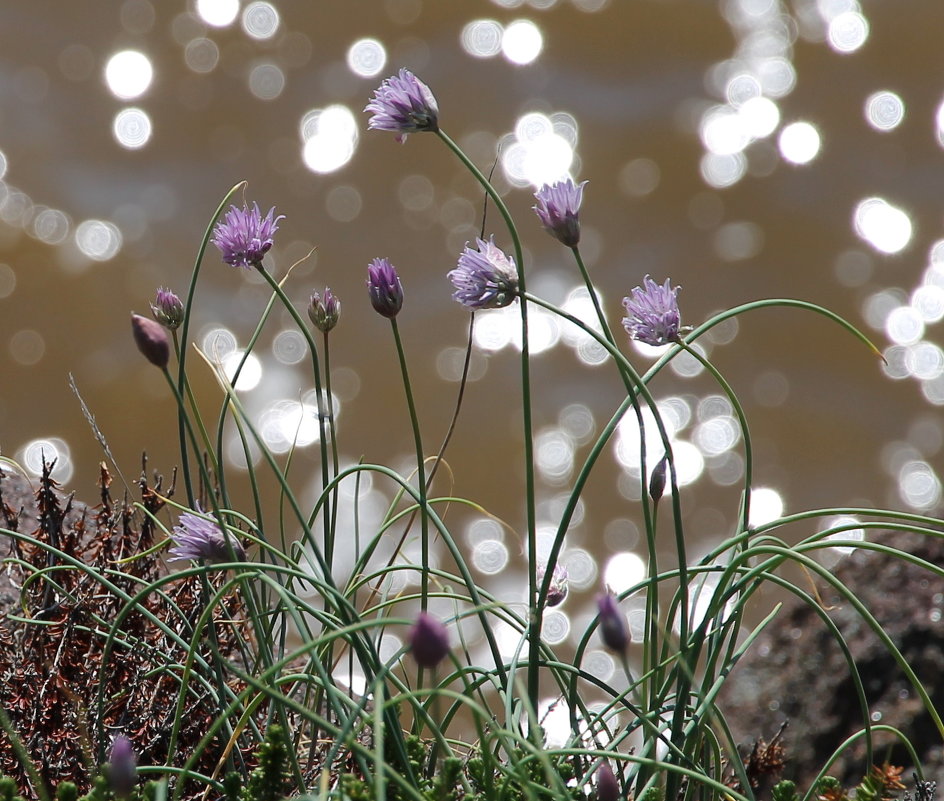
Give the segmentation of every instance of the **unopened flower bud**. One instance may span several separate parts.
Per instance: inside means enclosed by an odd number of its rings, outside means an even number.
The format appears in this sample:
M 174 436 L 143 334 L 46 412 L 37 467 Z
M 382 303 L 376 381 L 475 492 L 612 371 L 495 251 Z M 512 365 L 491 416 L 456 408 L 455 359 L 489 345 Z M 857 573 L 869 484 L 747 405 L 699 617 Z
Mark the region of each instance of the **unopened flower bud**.
M 327 333 L 334 328 L 338 321 L 340 312 L 340 303 L 329 288 L 325 288 L 323 296 L 316 292 L 312 293 L 308 309 L 308 315 L 315 327 L 324 333 Z
M 170 349 L 169 339 L 165 329 L 155 321 L 137 314 L 132 313 L 132 328 L 135 341 L 139 350 L 151 363 L 160 368 L 165 369 L 169 363 Z
M 662 496 L 666 485 L 666 478 L 668 459 L 668 453 L 662 457 L 653 470 L 650 477 L 649 488 L 649 494 L 653 502 L 658 502 Z
M 598 596 L 597 601 L 599 613 L 600 629 L 601 638 L 606 646 L 613 652 L 624 654 L 629 643 L 629 638 L 625 619 L 614 596 L 607 592 Z
M 559 564 L 553 568 L 551 580 L 546 596 L 546 607 L 555 607 L 561 604 L 565 599 L 568 593 L 568 573 L 567 568 Z M 541 565 L 538 571 L 538 582 L 542 583 L 544 579 L 546 571 L 546 566 Z
M 403 289 L 395 267 L 386 258 L 376 258 L 368 266 L 368 290 L 371 303 L 374 309 L 383 316 L 391 319 L 396 317 L 402 307 L 403 299 Z
M 427 668 L 434 668 L 446 657 L 450 650 L 448 632 L 444 624 L 433 616 L 425 612 L 421 612 L 411 630 L 410 635 L 410 648 L 415 660 L 420 667 Z
M 596 795 L 597 801 L 618 801 L 619 797 L 619 786 L 618 781 L 613 771 L 608 762 L 602 762 L 597 770 L 595 775 L 596 783 Z
M 117 798 L 126 798 L 133 791 L 136 780 L 136 757 L 131 740 L 124 735 L 118 734 L 114 739 L 111 746 L 107 768 L 107 777 L 109 785 Z
M 175 330 L 182 324 L 184 316 L 184 307 L 179 297 L 169 289 L 159 288 L 154 302 L 150 304 L 153 316 L 156 321 L 169 330 Z

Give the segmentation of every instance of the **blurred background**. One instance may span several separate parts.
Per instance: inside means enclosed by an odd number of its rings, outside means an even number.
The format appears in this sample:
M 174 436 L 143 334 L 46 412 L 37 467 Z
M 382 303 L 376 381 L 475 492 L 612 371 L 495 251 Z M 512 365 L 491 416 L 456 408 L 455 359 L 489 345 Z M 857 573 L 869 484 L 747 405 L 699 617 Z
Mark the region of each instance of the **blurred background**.
M 145 313 L 159 286 L 185 295 L 201 235 L 221 198 L 237 181 L 248 180 L 245 199 L 286 215 L 265 266 L 278 277 L 314 249 L 293 272 L 285 289 L 303 310 L 311 292 L 329 286 L 342 300 L 342 319 L 330 338 L 341 462 L 382 462 L 410 472 L 413 446 L 389 324 L 370 309 L 365 290 L 366 264 L 387 256 L 400 270 L 407 298 L 400 319 L 428 454 L 436 453 L 453 412 L 469 321 L 444 276 L 482 225 L 483 197 L 476 183 L 432 134 L 417 134 L 400 146 L 391 134 L 367 131 L 363 109 L 381 80 L 405 65 L 426 81 L 439 101 L 441 125 L 496 182 L 517 220 L 525 244 L 529 289 L 589 319 L 589 304 L 569 252 L 544 233 L 530 209 L 537 185 L 566 176 L 586 181 L 581 248 L 612 324 L 621 334 L 622 298 L 647 275 L 680 284 L 683 322 L 696 325 L 723 308 L 766 297 L 796 297 L 828 306 L 872 336 L 887 365 L 834 324 L 800 310 L 761 310 L 716 329 L 699 344 L 727 378 L 745 407 L 753 438 L 756 521 L 811 508 L 867 504 L 934 513 L 940 505 L 944 354 L 939 344 L 944 306 L 944 62 L 944 5 L 937 0 L 896 3 L 847 0 L 377 0 L 64 3 L 38 0 L 0 5 L 0 450 L 35 472 L 53 454 L 61 484 L 94 501 L 102 452 L 69 385 L 70 373 L 130 484 L 139 475 L 144 451 L 151 470 L 169 475 L 179 461 L 174 403 L 162 376 L 134 350 L 128 313 Z M 524 516 L 516 308 L 477 315 L 469 389 L 437 490 L 472 498 L 510 525 L 455 509 L 447 519 L 467 545 L 478 576 L 505 599 L 523 598 L 521 576 L 505 568 L 521 559 Z M 618 376 L 589 338 L 535 311 L 533 348 L 540 530 L 550 537 L 586 451 L 623 396 Z M 717 386 L 691 359 L 678 358 L 651 386 L 675 439 L 690 557 L 697 558 L 733 531 L 744 478 L 743 439 Z M 592 594 L 604 579 L 619 590 L 642 571 L 636 425 L 632 422 L 607 448 L 569 531 L 565 556 L 574 589 L 588 592 L 548 617 L 548 639 L 562 641 L 593 613 Z M 286 313 L 276 312 L 268 323 L 237 389 L 272 450 L 283 456 L 298 439 L 290 477 L 307 504 L 321 485 L 311 373 L 305 346 Z M 245 345 L 270 294 L 257 275 L 224 265 L 211 246 L 203 265 L 191 331 L 194 343 L 226 364 Z M 191 350 L 190 369 L 205 416 L 215 422 L 222 398 L 211 371 Z M 392 493 L 378 480 L 360 486 L 363 515 L 381 514 Z M 227 434 L 227 462 L 236 476 L 247 462 L 238 441 Z M 506 249 L 511 243 L 492 208 L 485 226 Z M 655 358 L 620 338 L 641 372 Z M 669 559 L 674 548 L 667 518 L 662 536 Z

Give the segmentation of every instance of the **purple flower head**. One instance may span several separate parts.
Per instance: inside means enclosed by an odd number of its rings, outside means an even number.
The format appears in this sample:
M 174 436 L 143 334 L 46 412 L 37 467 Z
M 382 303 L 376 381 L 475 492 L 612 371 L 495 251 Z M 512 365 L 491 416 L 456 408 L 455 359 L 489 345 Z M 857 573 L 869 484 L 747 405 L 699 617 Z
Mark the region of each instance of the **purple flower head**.
M 595 775 L 596 783 L 596 795 L 597 801 L 619 801 L 619 786 L 618 781 L 613 771 L 608 762 L 602 762 L 597 770 Z
M 374 309 L 383 316 L 391 319 L 396 317 L 402 307 L 403 297 L 403 289 L 395 267 L 386 258 L 376 258 L 368 266 L 368 279 L 367 283 L 370 300 Z
M 546 597 L 546 605 L 549 607 L 555 607 L 561 604 L 566 598 L 568 591 L 568 572 L 565 566 L 558 564 L 553 568 L 551 580 Z M 546 565 L 539 565 L 537 577 L 539 583 L 543 583 L 546 572 Z
M 364 110 L 373 114 L 368 123 L 368 129 L 397 132 L 396 141 L 403 143 L 409 133 L 438 130 L 438 105 L 429 87 L 407 69 L 401 68 L 398 75 L 386 78 L 375 92 L 373 97 Z
M 154 302 L 150 304 L 153 316 L 156 321 L 169 330 L 176 330 L 183 323 L 184 307 L 179 297 L 169 289 L 159 288 Z
M 415 660 L 420 667 L 427 668 L 435 668 L 448 654 L 450 649 L 448 632 L 444 624 L 435 617 L 422 611 L 411 629 L 409 641 L 411 651 Z
M 124 798 L 131 794 L 136 780 L 136 757 L 131 739 L 120 733 L 112 740 L 107 768 L 107 779 L 112 790 L 117 797 Z
M 274 206 L 264 218 L 260 212 L 257 204 L 253 203 L 252 209 L 245 205 L 241 209 L 232 204 L 222 220 L 217 223 L 213 233 L 212 240 L 221 253 L 223 261 L 233 266 L 259 268 L 264 256 L 272 246 L 274 236 L 278 229 L 278 223 L 285 215 L 274 216 Z
M 308 315 L 315 327 L 326 334 L 335 327 L 338 321 L 340 312 L 340 303 L 336 296 L 331 292 L 330 288 L 325 288 L 323 296 L 316 292 L 312 293 L 308 309 Z
M 476 239 L 478 250 L 474 250 L 467 245 L 458 259 L 457 267 L 447 274 L 456 289 L 452 296 L 456 301 L 472 309 L 499 308 L 507 306 L 515 300 L 518 287 L 518 276 L 514 261 L 494 244 L 494 236 L 487 241 Z
M 601 638 L 606 646 L 611 650 L 618 653 L 625 653 L 629 640 L 625 618 L 621 612 L 614 596 L 608 593 L 597 596 Z
M 565 181 L 560 181 L 550 185 L 545 184 L 535 195 L 539 203 L 533 208 L 546 230 L 566 246 L 574 247 L 579 243 L 580 233 L 578 214 L 586 181 L 577 185 L 569 178 Z
M 169 361 L 170 347 L 167 331 L 158 323 L 148 318 L 132 313 L 131 317 L 133 336 L 139 351 L 154 365 L 163 369 L 167 367 Z
M 672 287 L 668 278 L 662 286 L 657 284 L 647 275 L 644 279 L 643 287 L 634 288 L 630 297 L 623 298 L 623 302 L 628 316 L 622 320 L 622 324 L 632 339 L 654 346 L 659 346 L 678 341 L 681 331 L 679 310 L 676 296 L 681 287 Z
M 235 560 L 243 561 L 246 555 L 243 546 L 233 534 L 225 535 L 216 522 L 200 515 L 187 512 L 180 515 L 179 525 L 175 526 L 173 537 L 175 544 L 170 550 L 172 557 L 167 561 L 194 560 L 204 560 L 209 563 L 229 562 Z

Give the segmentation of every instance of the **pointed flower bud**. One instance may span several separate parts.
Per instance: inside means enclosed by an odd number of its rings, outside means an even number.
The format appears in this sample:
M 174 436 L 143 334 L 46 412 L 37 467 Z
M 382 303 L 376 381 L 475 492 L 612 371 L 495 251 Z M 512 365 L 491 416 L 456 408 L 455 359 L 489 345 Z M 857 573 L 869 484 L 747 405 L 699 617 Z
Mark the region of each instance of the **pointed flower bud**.
M 183 323 L 184 313 L 183 304 L 178 296 L 169 289 L 159 288 L 154 302 L 150 304 L 153 316 L 156 321 L 169 330 L 175 330 Z
M 629 644 L 629 638 L 625 618 L 621 612 L 614 596 L 607 592 L 598 596 L 597 601 L 599 613 L 600 629 L 601 638 L 606 646 L 611 650 L 617 653 L 624 654 Z
M 148 318 L 132 313 L 132 330 L 135 342 L 141 353 L 154 365 L 163 369 L 167 367 L 169 361 L 170 349 L 169 339 L 166 330 L 158 323 Z
M 551 580 L 546 597 L 546 603 L 547 607 L 555 607 L 561 604 L 565 599 L 568 593 L 568 570 L 562 565 L 558 564 L 553 568 Z M 540 565 L 538 571 L 538 583 L 542 584 L 546 573 L 546 565 Z
M 368 266 L 368 279 L 367 283 L 370 300 L 374 309 L 381 315 L 391 319 L 396 317 L 402 307 L 403 297 L 403 289 L 395 267 L 386 258 L 376 258 Z
M 257 204 L 253 203 L 252 209 L 245 205 L 241 209 L 232 204 L 222 220 L 217 223 L 212 236 L 212 242 L 220 250 L 223 261 L 233 266 L 261 268 L 263 257 L 271 248 L 274 242 L 274 236 L 278 229 L 278 223 L 285 215 L 274 216 L 274 206 L 264 218 L 260 212 Z
M 567 247 L 575 247 L 580 241 L 580 230 L 578 214 L 582 200 L 583 188 L 587 182 L 583 182 L 577 185 L 569 178 L 565 181 L 560 181 L 550 185 L 545 184 L 534 194 L 539 203 L 533 209 L 547 231 Z
M 658 502 L 662 496 L 664 492 L 666 484 L 668 459 L 668 454 L 665 454 L 656 465 L 651 474 L 649 484 L 649 494 L 653 502 Z
M 336 296 L 331 292 L 330 288 L 325 288 L 323 296 L 316 292 L 312 293 L 308 309 L 308 315 L 315 327 L 326 334 L 335 327 L 338 321 L 340 312 L 340 303 Z
M 438 130 L 438 105 L 430 89 L 410 71 L 404 68 L 397 75 L 386 78 L 375 92 L 373 97 L 364 110 L 373 114 L 368 123 L 368 129 L 390 131 L 397 133 L 396 140 L 403 144 L 409 133 Z
M 618 781 L 613 771 L 608 762 L 602 762 L 597 770 L 595 775 L 596 785 L 596 795 L 597 801 L 618 801 L 619 797 L 619 786 Z
M 136 780 L 136 757 L 131 739 L 119 733 L 114 739 L 111 745 L 107 767 L 107 777 L 109 785 L 117 798 L 126 798 L 133 791 Z
M 415 660 L 420 667 L 427 668 L 435 668 L 448 654 L 450 649 L 448 632 L 444 624 L 435 617 L 425 612 L 421 612 L 411 630 L 409 639 L 411 651 Z

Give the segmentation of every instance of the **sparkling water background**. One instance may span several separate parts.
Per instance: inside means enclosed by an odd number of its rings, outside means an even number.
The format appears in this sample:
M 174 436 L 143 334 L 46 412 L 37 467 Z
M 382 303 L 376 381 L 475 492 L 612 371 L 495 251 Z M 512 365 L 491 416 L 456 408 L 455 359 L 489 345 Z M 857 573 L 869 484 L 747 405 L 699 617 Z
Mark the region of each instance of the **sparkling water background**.
M 823 318 L 798 310 L 759 310 L 713 330 L 699 345 L 729 380 L 745 408 L 754 440 L 754 522 L 810 508 L 870 504 L 935 514 L 941 503 L 944 281 L 944 73 L 941 69 L 944 7 L 938 0 L 886 3 L 847 0 L 504 0 L 281 3 L 38 1 L 0 6 L 0 450 L 33 471 L 54 454 L 61 483 L 91 500 L 103 455 L 68 383 L 71 374 L 129 484 L 147 467 L 168 475 L 178 462 L 174 405 L 163 378 L 133 348 L 128 313 L 145 311 L 160 285 L 184 295 L 201 234 L 221 197 L 236 181 L 249 180 L 246 198 L 287 216 L 265 265 L 279 277 L 300 259 L 285 288 L 303 309 L 311 292 L 329 286 L 342 300 L 342 318 L 330 341 L 342 463 L 365 459 L 412 471 L 412 441 L 389 325 L 370 310 L 364 286 L 367 262 L 382 255 L 398 266 L 407 295 L 400 321 L 429 454 L 437 450 L 452 413 L 468 328 L 468 315 L 452 301 L 445 274 L 482 224 L 483 198 L 475 182 L 433 136 L 420 133 L 399 146 L 390 134 L 366 131 L 365 104 L 381 79 L 406 65 L 426 81 L 439 100 L 442 126 L 485 171 L 491 168 L 524 236 L 530 289 L 589 321 L 593 311 L 568 252 L 543 232 L 530 210 L 536 185 L 567 175 L 587 181 L 581 248 L 612 324 L 618 328 L 622 298 L 648 274 L 680 284 L 684 323 L 696 324 L 723 308 L 765 297 L 798 297 L 830 307 L 872 336 L 888 364 Z M 480 502 L 495 518 L 455 508 L 447 515 L 482 580 L 507 601 L 522 600 L 523 523 L 517 310 L 479 314 L 465 406 L 436 489 Z M 622 397 L 621 383 L 592 339 L 536 310 L 533 339 L 539 529 L 546 548 L 584 456 Z M 697 558 L 733 531 L 744 475 L 743 439 L 727 399 L 693 359 L 679 358 L 651 387 L 675 442 L 690 557 Z M 547 618 L 546 638 L 557 643 L 583 630 L 602 582 L 621 590 L 643 574 L 636 425 L 622 426 L 589 483 L 565 544 L 573 596 Z M 285 456 L 295 441 L 291 479 L 307 504 L 320 486 L 316 410 L 305 344 L 283 312 L 270 320 L 236 388 L 272 451 Z M 228 370 L 239 357 L 269 296 L 258 276 L 223 265 L 210 249 L 197 292 L 193 342 Z M 384 512 L 393 488 L 379 479 L 342 487 L 346 510 L 359 503 L 364 526 Z M 190 350 L 197 398 L 213 422 L 221 396 L 211 370 Z M 235 477 L 246 463 L 239 440 L 229 431 L 225 453 Z M 612 659 L 599 650 L 588 657 L 599 676 L 613 671 Z M 623 343 L 641 371 L 656 353 Z M 493 209 L 485 228 L 510 245 Z M 265 476 L 269 504 L 277 503 L 275 480 Z M 671 532 L 666 527 L 664 560 L 674 559 Z M 642 614 L 629 599 L 627 613 L 637 628 Z

